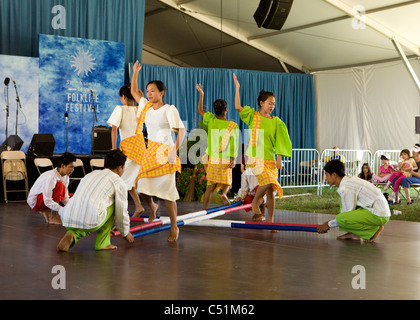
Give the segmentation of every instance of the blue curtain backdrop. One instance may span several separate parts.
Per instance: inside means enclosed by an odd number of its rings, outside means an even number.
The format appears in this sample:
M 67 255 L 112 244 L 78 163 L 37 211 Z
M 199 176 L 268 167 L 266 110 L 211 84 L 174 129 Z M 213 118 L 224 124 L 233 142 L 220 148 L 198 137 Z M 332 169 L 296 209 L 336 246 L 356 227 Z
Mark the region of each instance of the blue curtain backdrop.
M 137 59 L 141 59 L 143 40 L 145 5 L 145 0 L 0 0 L 0 54 L 33 57 L 38 57 L 38 35 L 42 34 L 121 42 L 125 42 L 126 52 L 126 64 Z
M 198 122 L 201 118 L 197 111 L 199 95 L 195 84 L 202 83 L 204 92 L 204 104 L 210 112 L 214 112 L 213 107 L 213 101 L 220 98 L 226 100 L 228 107 L 227 118 L 232 120 L 239 124 L 242 132 L 248 128 L 240 119 L 239 114 L 234 107 L 235 86 L 233 80 L 233 73 L 235 73 L 241 85 L 240 89 L 241 101 L 242 106 L 257 107 L 257 98 L 261 90 L 272 91 L 276 96 L 276 107 L 273 113 L 284 121 L 288 128 L 290 137 L 294 148 L 315 148 L 315 100 L 313 76 L 304 74 L 290 74 L 231 69 L 197 68 L 187 68 L 152 65 L 143 65 L 139 75 L 139 87 L 145 94 L 147 82 L 154 80 L 162 80 L 168 88 L 163 102 L 175 105 L 179 111 L 182 120 L 186 122 L 188 131 L 198 126 Z M 248 138 L 244 135 L 245 144 Z

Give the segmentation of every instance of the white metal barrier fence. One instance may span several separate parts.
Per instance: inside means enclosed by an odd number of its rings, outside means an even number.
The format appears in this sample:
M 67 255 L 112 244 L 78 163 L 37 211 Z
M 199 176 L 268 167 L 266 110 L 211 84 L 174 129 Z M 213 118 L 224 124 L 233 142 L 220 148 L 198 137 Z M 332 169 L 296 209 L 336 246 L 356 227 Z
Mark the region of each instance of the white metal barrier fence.
M 282 157 L 283 168 L 279 173 L 279 181 L 283 189 L 284 188 L 291 188 L 314 187 L 319 188 L 318 177 L 319 167 L 318 169 L 319 155 L 318 149 L 292 149 L 292 157 Z
M 382 164 L 381 161 L 381 156 L 385 154 L 386 152 L 390 157 L 389 165 L 390 164 L 394 166 L 394 168 L 398 168 L 398 164 L 400 161 L 400 156 L 401 150 L 379 150 L 377 151 L 376 151 L 373 157 L 371 166 L 373 173 L 378 174 L 379 169 Z
M 326 163 L 331 160 L 337 159 L 343 162 L 345 166 L 345 171 L 346 175 L 356 176 L 361 173 L 363 164 L 367 162 L 370 166 L 372 162 L 372 156 L 371 151 L 367 150 L 333 149 L 327 149 L 322 152 L 320 159 L 319 181 L 320 189 L 320 193 L 322 196 L 322 188 L 328 185 L 324 177 L 324 172 L 323 168 Z

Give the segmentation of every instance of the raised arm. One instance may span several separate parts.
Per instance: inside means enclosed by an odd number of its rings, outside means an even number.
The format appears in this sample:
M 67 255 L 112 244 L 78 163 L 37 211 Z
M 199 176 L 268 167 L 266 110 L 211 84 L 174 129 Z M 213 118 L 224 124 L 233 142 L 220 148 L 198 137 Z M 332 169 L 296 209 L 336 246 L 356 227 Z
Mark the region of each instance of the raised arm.
M 196 87 L 200 95 L 198 106 L 198 112 L 201 117 L 204 117 L 205 111 L 204 113 L 203 104 L 204 93 L 202 89 L 202 85 L 201 84 L 197 84 Z
M 239 81 L 238 81 L 236 76 L 233 72 L 233 77 L 235 84 L 235 109 L 239 112 L 241 112 L 243 109 L 242 105 L 241 107 L 240 98 L 239 90 L 240 86 Z
M 143 96 L 141 91 L 139 91 L 138 86 L 138 74 L 142 67 L 140 63 L 137 60 L 133 67 L 133 73 L 131 85 L 131 93 L 138 104 L 140 100 Z

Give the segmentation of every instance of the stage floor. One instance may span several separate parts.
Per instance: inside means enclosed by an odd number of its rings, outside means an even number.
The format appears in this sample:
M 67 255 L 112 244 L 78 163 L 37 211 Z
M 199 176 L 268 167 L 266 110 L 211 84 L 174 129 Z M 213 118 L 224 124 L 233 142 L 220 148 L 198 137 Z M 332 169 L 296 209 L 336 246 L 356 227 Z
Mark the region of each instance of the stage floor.
M 0 299 L 46 299 L 117 300 L 124 299 L 147 300 L 278 300 L 301 299 L 309 300 L 374 299 L 420 299 L 420 224 L 413 222 L 390 221 L 376 243 L 362 243 L 358 241 L 337 241 L 336 236 L 342 233 L 335 229 L 324 235 L 306 232 L 281 231 L 275 234 L 270 231 L 190 226 L 181 227 L 179 240 L 175 243 L 167 243 L 168 230 L 136 239 L 132 245 L 119 238 L 112 240 L 118 247 L 117 251 L 94 252 L 94 234 L 83 239 L 67 253 L 58 253 L 55 248 L 66 230 L 61 226 L 45 225 L 43 217 L 32 212 L 25 203 L 1 203 L 0 210 Z M 277 210 L 274 217 L 277 222 L 319 224 L 331 218 L 329 215 L 288 212 Z M 52 285 L 56 272 L 54 266 L 64 266 L 65 289 L 54 289 Z M 178 202 L 179 215 L 200 210 L 202 204 Z M 363 279 L 363 273 L 351 273 L 354 266 L 363 266 L 365 273 L 366 289 L 354 289 L 352 283 L 360 284 L 359 278 Z M 221 217 L 233 220 L 249 220 L 253 214 L 240 211 Z M 166 215 L 165 205 L 160 201 L 159 215 Z

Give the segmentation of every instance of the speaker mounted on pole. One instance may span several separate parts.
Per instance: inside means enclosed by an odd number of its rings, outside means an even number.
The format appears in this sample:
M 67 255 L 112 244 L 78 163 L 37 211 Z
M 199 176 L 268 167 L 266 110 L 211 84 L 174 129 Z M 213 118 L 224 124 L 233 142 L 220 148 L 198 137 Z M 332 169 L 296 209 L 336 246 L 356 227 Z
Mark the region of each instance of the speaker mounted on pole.
M 294 0 L 261 0 L 259 6 L 254 14 L 254 18 L 259 28 L 263 27 L 267 29 L 281 30 L 281 29 L 286 21 L 291 9 Z

